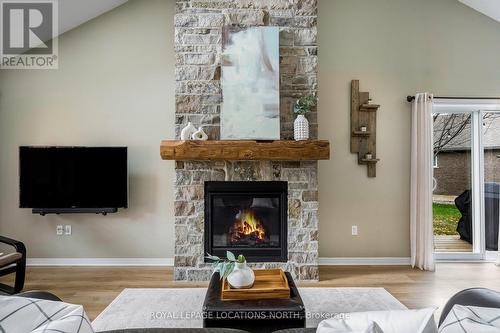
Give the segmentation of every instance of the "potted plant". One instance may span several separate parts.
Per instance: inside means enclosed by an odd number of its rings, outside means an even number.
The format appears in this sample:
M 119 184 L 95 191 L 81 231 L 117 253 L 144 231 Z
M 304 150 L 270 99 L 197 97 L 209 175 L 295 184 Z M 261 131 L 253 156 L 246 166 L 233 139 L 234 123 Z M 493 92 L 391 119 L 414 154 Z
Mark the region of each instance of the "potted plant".
M 240 254 L 236 259 L 235 255 L 232 252 L 228 251 L 226 253 L 226 259 L 222 259 L 219 257 L 208 254 L 206 258 L 213 261 L 214 272 L 219 272 L 220 279 L 226 278 L 231 287 L 238 289 L 242 289 L 251 288 L 255 280 L 255 276 L 253 270 L 249 268 L 246 264 L 246 260 L 244 256 Z
M 294 105 L 294 113 L 298 115 L 294 122 L 294 138 L 296 141 L 305 140 L 309 140 L 309 123 L 305 115 L 310 112 L 311 108 L 315 106 L 318 100 L 316 96 L 312 95 L 310 95 L 299 98 Z

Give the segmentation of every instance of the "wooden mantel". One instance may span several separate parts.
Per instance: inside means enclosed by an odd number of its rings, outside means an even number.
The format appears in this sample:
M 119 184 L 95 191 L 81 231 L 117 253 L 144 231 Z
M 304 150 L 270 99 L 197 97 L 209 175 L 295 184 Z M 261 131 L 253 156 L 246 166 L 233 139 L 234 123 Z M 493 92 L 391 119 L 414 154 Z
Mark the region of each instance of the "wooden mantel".
M 265 141 L 239 140 L 219 140 L 197 141 L 165 140 L 161 142 L 160 151 L 162 160 L 176 160 L 181 161 L 192 160 L 262 160 L 285 161 L 326 160 L 330 159 L 330 145 L 328 140 L 315 140 L 299 141 L 287 140 Z

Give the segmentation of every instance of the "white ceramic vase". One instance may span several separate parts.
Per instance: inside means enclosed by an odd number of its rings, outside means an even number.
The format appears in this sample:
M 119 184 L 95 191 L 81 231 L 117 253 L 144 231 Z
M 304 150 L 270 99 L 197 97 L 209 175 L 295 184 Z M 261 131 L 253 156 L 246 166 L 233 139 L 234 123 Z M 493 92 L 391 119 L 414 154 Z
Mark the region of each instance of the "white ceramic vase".
M 208 138 L 208 136 L 204 131 L 202 127 L 199 127 L 199 129 L 191 135 L 191 139 L 194 140 L 199 140 L 206 141 Z
M 307 119 L 304 115 L 298 115 L 295 121 L 294 122 L 294 138 L 296 141 L 307 140 L 309 139 L 309 123 Z
M 197 130 L 190 121 L 189 123 L 188 121 L 188 125 L 183 128 L 181 132 L 181 140 L 190 140 L 192 135 L 196 132 L 197 132 Z
M 255 276 L 253 270 L 247 266 L 246 261 L 243 263 L 235 263 L 234 269 L 227 277 L 228 282 L 233 288 L 238 289 L 247 289 L 253 286 L 255 280 Z

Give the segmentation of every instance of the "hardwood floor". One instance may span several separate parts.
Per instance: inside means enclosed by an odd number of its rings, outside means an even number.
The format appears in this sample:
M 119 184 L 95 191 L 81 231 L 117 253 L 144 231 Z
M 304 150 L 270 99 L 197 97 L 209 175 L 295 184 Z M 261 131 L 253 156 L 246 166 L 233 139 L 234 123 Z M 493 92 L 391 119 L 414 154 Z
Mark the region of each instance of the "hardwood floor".
M 473 287 L 484 287 L 500 290 L 500 268 L 489 263 L 439 263 L 435 273 L 414 270 L 406 266 L 321 266 L 320 271 L 321 281 L 316 283 L 298 283 L 304 287 L 383 287 L 409 308 L 418 308 L 434 305 L 442 307 L 453 294 L 463 289 Z M 83 304 L 90 318 L 94 319 L 124 288 L 204 287 L 207 283 L 185 283 L 173 282 L 173 273 L 172 268 L 162 267 L 28 267 L 25 290 L 47 290 L 61 297 L 64 301 L 72 303 Z M 5 277 L 1 281 L 9 281 Z

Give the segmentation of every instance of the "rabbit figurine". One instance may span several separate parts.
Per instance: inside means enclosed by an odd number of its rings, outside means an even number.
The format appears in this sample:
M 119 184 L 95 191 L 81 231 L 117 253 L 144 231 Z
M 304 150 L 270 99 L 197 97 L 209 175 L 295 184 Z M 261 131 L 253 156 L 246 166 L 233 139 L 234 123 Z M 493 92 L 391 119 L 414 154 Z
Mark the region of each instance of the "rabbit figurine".
M 200 140 L 204 141 L 208 139 L 208 136 L 204 131 L 202 127 L 199 127 L 199 129 L 191 135 L 191 139 L 194 140 Z
M 190 140 L 193 134 L 194 133 L 198 131 L 196 129 L 191 122 L 188 122 L 188 125 L 182 129 L 181 134 L 181 140 Z

